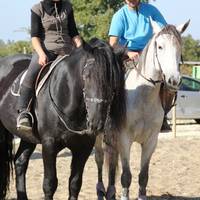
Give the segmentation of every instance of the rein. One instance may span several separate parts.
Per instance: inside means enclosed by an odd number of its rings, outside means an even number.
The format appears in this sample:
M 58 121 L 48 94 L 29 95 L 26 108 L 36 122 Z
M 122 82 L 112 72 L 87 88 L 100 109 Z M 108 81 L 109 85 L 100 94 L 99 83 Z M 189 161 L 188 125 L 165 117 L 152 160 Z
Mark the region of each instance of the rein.
M 90 134 L 92 130 L 91 129 L 75 130 L 69 127 L 70 126 L 66 124 L 68 123 L 63 119 L 66 117 L 64 113 L 60 110 L 54 101 L 52 95 L 51 96 L 50 85 L 49 88 L 49 93 L 54 109 L 56 112 L 60 120 L 64 125 L 67 130 L 73 133 L 81 135 Z M 110 101 L 109 101 L 105 99 L 96 98 L 92 98 L 86 97 L 85 88 L 84 86 L 83 90 L 83 94 L 84 100 L 86 106 L 87 114 L 86 113 L 87 125 L 89 121 L 88 112 L 88 102 L 100 104 L 101 103 L 107 103 L 112 101 L 114 94 L 112 97 Z M 93 58 L 89 58 L 91 59 L 87 59 L 87 61 L 83 68 L 83 72 L 89 66 L 95 62 L 95 59 Z M 111 104 L 110 103 L 108 107 L 106 120 L 107 121 L 109 117 Z M 85 80 L 84 77 L 83 80 Z
M 140 76 L 146 80 L 154 85 L 154 86 L 159 83 L 165 83 L 165 77 L 163 73 L 163 71 L 161 67 L 161 65 L 158 58 L 157 54 L 157 50 L 154 57 L 155 58 L 156 57 L 157 59 L 157 60 L 159 67 L 162 79 L 160 80 L 153 80 L 152 78 L 148 78 L 144 75 L 138 70 L 138 66 L 137 68 L 139 62 L 137 63 L 133 61 L 132 60 L 133 66 L 134 67 L 126 67 L 129 69 L 127 70 L 131 69 L 135 69 Z M 156 41 L 154 47 L 156 50 Z M 155 59 L 154 58 L 154 66 L 155 66 Z M 130 59 L 127 59 L 127 61 L 130 61 Z M 131 71 L 127 72 L 129 73 Z M 128 77 L 128 76 L 129 75 L 125 76 Z
M 58 116 L 60 120 L 64 125 L 67 130 L 73 133 L 79 134 L 80 135 L 89 134 L 91 131 L 89 129 L 85 129 L 78 131 L 80 130 L 75 130 L 71 128 L 66 124 L 68 123 L 64 120 L 65 116 L 64 113 L 62 113 L 54 101 L 50 91 L 50 85 L 49 87 L 49 93 L 51 100 L 51 101 L 53 105 L 54 111 L 55 109 L 56 113 Z
M 159 83 L 163 83 L 164 82 L 164 78 L 161 80 L 153 80 L 152 78 L 148 78 L 143 75 L 139 70 L 137 66 L 139 64 L 136 64 L 133 60 L 132 62 L 134 67 L 127 67 L 128 70 L 135 69 L 140 76 L 146 80 L 154 85 L 154 86 Z M 162 77 L 164 77 L 163 73 L 162 72 Z M 130 72 L 129 70 L 128 74 Z M 125 76 L 128 77 L 128 76 L 129 75 Z M 161 70 L 161 67 L 160 68 Z

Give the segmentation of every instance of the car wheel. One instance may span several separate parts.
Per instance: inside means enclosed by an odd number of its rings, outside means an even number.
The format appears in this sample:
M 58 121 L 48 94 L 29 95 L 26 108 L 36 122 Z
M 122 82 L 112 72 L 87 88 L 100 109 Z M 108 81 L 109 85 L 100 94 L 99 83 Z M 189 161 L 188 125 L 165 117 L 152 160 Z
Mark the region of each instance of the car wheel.
M 200 119 L 195 119 L 196 123 L 200 124 Z

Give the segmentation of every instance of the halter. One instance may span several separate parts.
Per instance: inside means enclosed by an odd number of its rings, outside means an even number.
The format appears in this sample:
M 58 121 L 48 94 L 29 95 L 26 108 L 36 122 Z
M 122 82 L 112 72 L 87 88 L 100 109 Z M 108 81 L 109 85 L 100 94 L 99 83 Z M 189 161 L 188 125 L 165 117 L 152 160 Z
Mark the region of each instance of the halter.
M 157 46 L 156 39 L 158 36 L 158 34 L 155 38 L 154 47 L 155 51 L 154 51 L 155 53 L 153 61 L 154 63 L 154 67 L 155 65 L 155 57 L 156 59 L 159 67 L 159 71 L 162 78 L 160 79 L 162 80 L 153 80 L 152 78 L 148 78 L 144 75 L 138 70 L 137 65 L 134 61 L 133 63 L 134 67 L 140 76 L 144 78 L 146 80 L 154 85 L 154 86 L 159 83 L 164 83 L 164 86 L 170 90 L 171 91 L 173 91 L 173 89 L 167 87 L 165 75 L 164 74 L 159 60 L 157 52 Z M 181 54 L 181 61 L 183 64 L 183 59 Z
M 90 134 L 92 130 L 90 129 L 77 130 L 71 129 L 64 119 L 65 116 L 64 113 L 62 113 L 54 101 L 50 91 L 50 86 L 49 89 L 49 93 L 51 100 L 53 104 L 53 106 L 59 118 L 64 125 L 67 130 L 73 133 L 75 133 L 81 135 Z M 83 93 L 84 101 L 86 106 L 87 114 L 86 113 L 87 124 L 89 123 L 88 110 L 89 109 L 88 102 L 100 104 L 101 103 L 108 103 L 112 102 L 113 96 L 115 95 L 112 95 L 112 97 L 110 101 L 105 99 L 96 98 L 92 98 L 86 97 L 85 90 L 85 86 L 83 89 Z M 95 60 L 94 58 L 90 58 L 88 59 L 87 59 L 86 63 L 83 68 L 83 73 L 86 68 L 95 62 Z M 110 114 L 110 110 L 111 104 L 108 105 L 108 106 L 106 118 L 105 125 L 108 119 Z M 84 81 L 84 78 L 83 79 Z

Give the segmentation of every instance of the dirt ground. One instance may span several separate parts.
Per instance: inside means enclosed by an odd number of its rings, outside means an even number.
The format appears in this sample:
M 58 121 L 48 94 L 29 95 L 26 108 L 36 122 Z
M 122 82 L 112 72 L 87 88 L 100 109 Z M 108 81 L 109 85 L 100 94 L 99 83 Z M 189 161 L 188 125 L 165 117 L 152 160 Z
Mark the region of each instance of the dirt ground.
M 159 140 L 157 148 L 152 158 L 150 168 L 149 177 L 149 181 L 147 189 L 148 199 L 151 200 L 200 200 L 200 131 L 200 125 L 198 125 L 193 122 L 187 122 L 187 124 L 183 123 L 178 123 L 177 130 L 177 137 L 174 139 L 172 132 L 162 133 L 159 134 Z M 27 191 L 30 200 L 42 200 L 43 198 L 42 184 L 43 172 L 43 168 L 41 156 L 41 148 L 40 144 L 31 158 L 27 174 Z M 57 200 L 67 200 L 68 196 L 68 181 L 70 169 L 71 156 L 69 151 L 66 150 L 58 156 L 57 167 L 59 184 L 54 199 Z M 96 200 L 96 192 L 97 170 L 94 160 L 94 151 L 89 158 L 85 167 L 83 181 L 83 183 L 79 197 L 80 200 Z M 134 142 L 131 153 L 131 162 L 133 179 L 130 190 L 130 200 L 134 200 L 137 196 L 138 187 L 137 180 L 137 176 L 139 172 L 140 146 Z M 10 192 L 8 196 L 8 200 L 16 200 L 16 195 L 14 183 L 12 181 Z M 120 199 L 121 188 L 120 185 L 120 176 L 118 176 L 117 181 L 117 199 Z M 120 175 L 120 167 L 118 175 Z M 104 178 L 106 181 L 106 176 Z

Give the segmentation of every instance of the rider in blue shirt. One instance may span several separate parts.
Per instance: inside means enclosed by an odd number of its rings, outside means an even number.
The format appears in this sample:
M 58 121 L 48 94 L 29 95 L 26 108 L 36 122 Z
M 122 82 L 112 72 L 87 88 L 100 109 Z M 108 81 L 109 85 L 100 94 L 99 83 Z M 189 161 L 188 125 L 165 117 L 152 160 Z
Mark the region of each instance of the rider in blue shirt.
M 118 44 L 123 46 L 127 46 L 128 50 L 128 55 L 130 59 L 137 59 L 139 55 L 139 52 L 141 52 L 151 38 L 153 33 L 152 31 L 152 27 L 150 22 L 150 18 L 158 23 L 162 27 L 167 24 L 164 18 L 157 8 L 147 3 L 143 3 L 138 0 L 125 0 L 126 4 L 113 15 L 112 21 L 110 26 L 109 35 L 109 41 L 111 46 Z
M 151 25 L 150 18 L 156 22 L 161 28 L 167 25 L 167 23 L 162 15 L 158 9 L 152 5 L 145 3 L 139 1 L 141 0 L 125 0 L 125 5 L 116 12 L 113 16 L 110 27 L 109 34 L 109 42 L 111 46 L 119 45 L 126 46 L 128 50 L 127 55 L 130 60 L 137 62 L 142 51 L 148 42 L 151 38 L 153 34 L 152 26 Z M 165 114 L 161 130 L 169 130 L 171 129 L 167 122 L 167 118 Z M 172 95 L 168 94 L 169 106 L 171 102 L 171 105 L 174 98 L 174 94 Z

